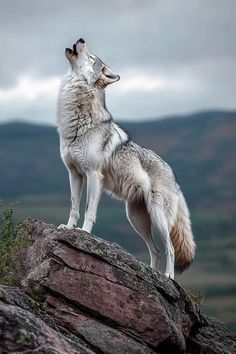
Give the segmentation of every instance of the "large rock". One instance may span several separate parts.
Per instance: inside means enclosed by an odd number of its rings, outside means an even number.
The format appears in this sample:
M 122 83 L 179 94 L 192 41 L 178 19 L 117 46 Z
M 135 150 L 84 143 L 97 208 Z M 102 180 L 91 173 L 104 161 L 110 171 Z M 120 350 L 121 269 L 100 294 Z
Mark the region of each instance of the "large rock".
M 33 244 L 29 249 L 25 263 L 28 273 L 22 284 L 24 290 L 29 296 L 38 298 L 43 308 L 36 316 L 40 317 L 38 331 L 44 331 L 48 335 L 50 329 L 49 342 L 58 337 L 56 343 L 65 346 L 64 353 L 68 352 L 67 346 L 71 346 L 76 353 L 84 352 L 125 354 L 174 353 L 236 353 L 236 345 L 234 336 L 220 323 L 203 316 L 198 306 L 180 285 L 160 273 L 155 273 L 147 266 L 126 252 L 117 245 L 78 230 L 57 230 L 55 226 L 35 221 L 32 234 Z M 30 315 L 30 308 L 25 308 L 19 302 L 15 303 L 11 302 L 7 304 L 3 302 L 3 313 L 12 313 L 12 306 L 16 307 L 19 318 L 17 323 L 21 323 L 22 311 L 29 311 L 24 316 Z M 59 345 L 54 352 L 61 350 Z M 42 329 L 43 322 L 47 329 Z M 74 342 L 79 346 L 76 350 Z

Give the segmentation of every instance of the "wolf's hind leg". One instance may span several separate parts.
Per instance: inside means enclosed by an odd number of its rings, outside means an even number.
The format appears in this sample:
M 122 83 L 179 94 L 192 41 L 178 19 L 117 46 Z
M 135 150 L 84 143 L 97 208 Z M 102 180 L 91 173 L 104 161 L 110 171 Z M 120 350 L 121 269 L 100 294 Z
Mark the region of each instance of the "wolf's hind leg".
M 174 250 L 168 229 L 167 220 L 164 214 L 164 213 L 159 205 L 152 205 L 152 208 L 150 208 L 150 214 L 152 222 L 152 224 L 156 227 L 158 232 L 160 235 L 164 245 L 166 258 L 166 269 L 165 274 L 172 279 L 174 279 L 174 267 L 175 257 Z
M 144 200 L 139 202 L 137 201 L 130 202 L 129 200 L 126 204 L 126 209 L 127 217 L 129 221 L 135 230 L 145 241 L 147 245 L 150 254 L 151 262 L 150 266 L 155 270 L 159 270 L 158 269 L 160 258 L 160 253 L 159 249 L 155 243 L 152 234 L 152 227 L 151 220 L 147 211 L 146 205 Z

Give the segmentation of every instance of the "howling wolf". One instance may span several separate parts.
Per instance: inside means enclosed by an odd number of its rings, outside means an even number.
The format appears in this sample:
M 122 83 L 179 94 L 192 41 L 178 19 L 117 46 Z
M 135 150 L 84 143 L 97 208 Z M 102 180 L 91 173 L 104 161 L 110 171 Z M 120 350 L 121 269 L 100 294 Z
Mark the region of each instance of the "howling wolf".
M 71 193 L 71 208 L 68 223 L 58 227 L 70 229 L 76 228 L 79 217 L 79 207 L 84 181 L 87 181 L 87 201 L 84 221 L 82 229 L 90 233 L 95 222 L 97 208 L 102 189 L 125 201 L 128 220 L 136 231 L 146 242 L 151 258 L 151 266 L 155 271 L 159 268 L 160 252 L 153 238 L 153 228 L 157 230 L 164 244 L 166 259 L 166 269 L 165 274 L 170 278 L 174 279 L 174 266 L 177 270 L 182 271 L 189 266 L 195 256 L 195 245 L 192 233 L 188 209 L 183 195 L 168 164 L 152 151 L 141 147 L 133 142 L 127 134 L 113 121 L 112 117 L 105 104 L 105 88 L 120 79 L 103 61 L 89 52 L 84 40 L 81 38 L 73 45 L 72 49 L 66 48 L 65 53 L 70 65 L 69 70 L 63 79 L 59 94 L 58 107 L 58 130 L 60 138 L 60 151 L 62 159 L 69 173 L 69 177 Z

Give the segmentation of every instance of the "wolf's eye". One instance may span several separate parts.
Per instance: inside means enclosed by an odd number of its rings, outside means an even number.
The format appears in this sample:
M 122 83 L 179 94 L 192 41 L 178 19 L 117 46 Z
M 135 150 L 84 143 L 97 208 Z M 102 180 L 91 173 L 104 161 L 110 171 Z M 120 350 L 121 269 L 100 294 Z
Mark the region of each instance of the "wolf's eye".
M 92 56 L 89 57 L 95 61 L 95 57 L 94 59 Z

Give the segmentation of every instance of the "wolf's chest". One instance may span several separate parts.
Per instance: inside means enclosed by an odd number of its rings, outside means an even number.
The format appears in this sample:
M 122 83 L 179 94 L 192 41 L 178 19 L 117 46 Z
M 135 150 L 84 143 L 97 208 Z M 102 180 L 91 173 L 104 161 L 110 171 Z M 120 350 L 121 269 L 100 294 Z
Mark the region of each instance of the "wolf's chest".
M 82 174 L 86 174 L 87 171 L 93 169 L 97 169 L 98 165 L 100 164 L 98 156 L 99 156 L 98 149 L 99 151 L 99 147 L 95 139 L 87 138 L 85 139 L 81 139 L 71 145 L 65 144 L 67 142 L 61 141 L 60 147 L 60 151 L 62 159 L 67 166 L 75 166 L 78 171 Z

